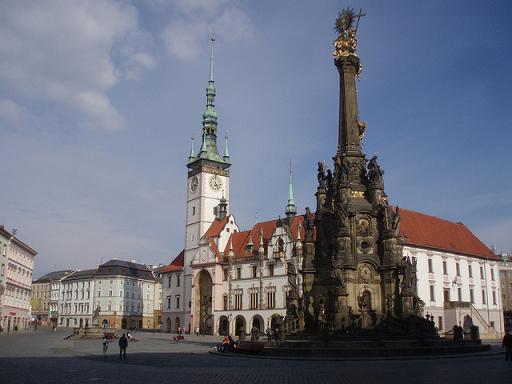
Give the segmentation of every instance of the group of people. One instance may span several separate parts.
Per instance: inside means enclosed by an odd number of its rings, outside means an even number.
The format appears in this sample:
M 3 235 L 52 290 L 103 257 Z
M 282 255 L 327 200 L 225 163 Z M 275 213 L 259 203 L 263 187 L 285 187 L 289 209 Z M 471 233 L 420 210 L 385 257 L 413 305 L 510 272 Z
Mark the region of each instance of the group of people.
M 230 335 L 228 336 L 224 336 L 223 340 L 221 344 L 217 346 L 217 350 L 220 352 L 234 352 L 237 347 L 238 349 L 239 342 L 234 340 Z
M 127 337 L 125 333 L 123 333 L 118 342 L 120 350 L 119 355 L 119 359 L 126 359 L 126 351 L 128 344 L 129 339 L 130 341 L 135 340 L 131 335 L 128 331 L 128 333 L 129 337 Z M 106 358 L 109 344 L 109 340 L 105 335 L 102 340 L 103 354 L 104 358 Z

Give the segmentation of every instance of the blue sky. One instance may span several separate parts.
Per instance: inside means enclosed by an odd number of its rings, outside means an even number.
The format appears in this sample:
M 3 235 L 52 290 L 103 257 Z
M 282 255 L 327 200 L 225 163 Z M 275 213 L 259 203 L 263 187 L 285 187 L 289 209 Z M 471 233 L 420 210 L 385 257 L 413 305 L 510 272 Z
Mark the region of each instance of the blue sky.
M 0 99 L 1 223 L 8 228 L 19 228 L 19 237 L 38 250 L 35 276 L 54 269 L 91 267 L 115 257 L 149 263 L 167 263 L 183 248 L 187 160 L 191 136 L 200 137 L 208 74 L 209 32 L 216 26 L 216 79 L 220 137 L 228 131 L 231 156 L 231 209 L 243 229 L 285 213 L 289 159 L 293 161 L 295 198 L 300 211 L 314 204 L 317 160 L 329 161 L 337 148 L 338 76 L 332 60 L 333 25 L 337 12 L 347 5 L 365 10 L 358 35 L 363 71 L 358 87 L 360 117 L 369 123 L 364 148 L 368 156 L 378 152 L 385 174 L 386 191 L 393 204 L 467 224 L 487 245 L 495 244 L 498 250 L 511 250 L 512 200 L 510 170 L 512 62 L 510 14 L 512 7 L 508 1 L 371 1 L 234 1 L 230 0 L 60 1 L 3 1 L 0 5 Z

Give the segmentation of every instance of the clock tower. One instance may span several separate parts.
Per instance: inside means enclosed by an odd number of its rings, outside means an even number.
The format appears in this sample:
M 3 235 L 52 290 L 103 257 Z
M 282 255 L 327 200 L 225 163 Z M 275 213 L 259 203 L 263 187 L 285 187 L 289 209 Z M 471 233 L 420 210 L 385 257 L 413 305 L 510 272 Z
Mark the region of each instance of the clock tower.
M 212 34 L 211 41 L 210 74 L 206 91 L 207 101 L 206 108 L 203 114 L 202 131 L 202 142 L 199 152 L 195 154 L 193 143 L 187 166 L 188 170 L 187 191 L 186 226 L 185 253 L 185 266 L 189 265 L 197 250 L 199 240 L 204 234 L 218 215 L 218 207 L 223 197 L 228 204 L 229 198 L 229 175 L 230 159 L 227 144 L 227 136 L 224 156 L 220 155 L 217 146 L 217 113 L 215 109 L 215 99 L 216 91 L 214 79 L 214 60 L 213 55 L 215 38 Z

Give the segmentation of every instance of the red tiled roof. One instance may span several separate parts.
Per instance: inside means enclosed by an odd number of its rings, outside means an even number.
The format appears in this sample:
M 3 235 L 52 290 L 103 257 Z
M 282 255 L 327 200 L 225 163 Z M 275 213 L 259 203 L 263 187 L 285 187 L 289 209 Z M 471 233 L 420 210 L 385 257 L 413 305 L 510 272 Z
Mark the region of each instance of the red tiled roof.
M 462 223 L 456 223 L 432 216 L 421 213 L 400 208 L 400 233 L 403 237 L 406 245 L 416 246 L 468 255 L 496 260 L 500 259 L 484 244 Z
M 233 250 L 236 257 L 245 257 L 257 255 L 260 241 L 260 232 L 263 228 L 263 234 L 264 246 L 266 247 L 276 228 L 277 228 L 278 219 L 259 223 L 256 223 L 250 230 L 234 233 L 232 234 L 230 238 L 232 242 Z M 290 227 L 292 237 L 296 240 L 298 237 L 298 230 L 299 224 L 303 222 L 303 215 L 298 215 L 294 217 Z M 253 252 L 249 252 L 247 249 L 247 244 L 251 238 L 252 239 L 253 247 Z M 229 252 L 230 242 L 228 239 L 224 252 L 225 256 Z M 301 229 L 301 239 L 304 240 L 304 228 Z
M 219 235 L 222 231 L 227 223 L 228 223 L 229 217 L 230 216 L 226 216 L 224 219 L 220 220 L 215 219 L 210 226 L 206 232 L 203 237 L 208 238 L 219 236 Z
M 161 273 L 167 273 L 172 272 L 179 271 L 183 270 L 184 266 L 184 250 L 182 250 L 178 256 L 168 265 L 161 270 Z

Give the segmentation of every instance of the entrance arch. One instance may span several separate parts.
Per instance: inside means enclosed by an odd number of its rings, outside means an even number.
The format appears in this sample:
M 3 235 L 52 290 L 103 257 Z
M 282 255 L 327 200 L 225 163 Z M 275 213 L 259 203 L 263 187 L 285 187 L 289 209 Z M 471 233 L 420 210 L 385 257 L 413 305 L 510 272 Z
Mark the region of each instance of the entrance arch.
M 168 317 L 166 321 L 166 332 L 169 333 L 171 332 L 171 318 Z
M 246 321 L 244 317 L 239 315 L 235 317 L 235 335 L 239 337 L 243 331 L 244 335 L 247 331 L 246 326 Z
M 175 320 L 175 332 L 178 333 L 179 333 L 179 329 L 181 326 L 180 318 L 178 317 L 176 317 Z
M 102 322 L 102 327 L 104 328 L 108 328 L 109 323 L 107 319 L 104 319 Z
M 195 329 L 199 329 L 199 333 L 204 334 L 213 335 L 212 297 L 212 287 L 213 287 L 211 275 L 204 269 L 199 272 L 197 276 L 194 291 L 195 289 L 194 308 L 194 319 L 199 319 L 195 325 Z
M 224 316 L 221 316 L 219 320 L 219 324 L 218 331 L 219 335 L 225 336 L 229 335 L 229 322 L 228 317 L 223 315 Z
M 275 314 L 271 316 L 270 323 L 270 328 L 273 332 L 277 327 L 278 329 L 277 323 L 278 325 L 278 320 L 279 320 L 281 316 L 279 314 Z
M 260 333 L 264 333 L 264 323 L 263 319 L 260 315 L 256 315 L 252 318 L 251 325 L 251 331 L 253 328 L 257 328 L 258 329 Z

